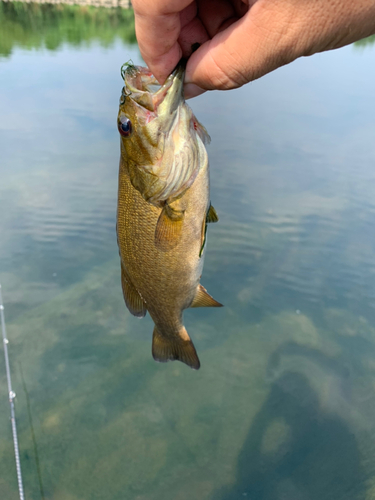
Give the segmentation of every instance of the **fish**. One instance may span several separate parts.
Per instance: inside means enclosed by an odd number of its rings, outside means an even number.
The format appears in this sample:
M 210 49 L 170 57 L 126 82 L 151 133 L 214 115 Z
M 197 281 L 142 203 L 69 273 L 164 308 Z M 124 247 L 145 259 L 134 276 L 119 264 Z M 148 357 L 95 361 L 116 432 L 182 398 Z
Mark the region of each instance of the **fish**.
M 208 157 L 205 145 L 211 141 L 207 132 L 184 100 L 183 83 L 186 63 L 182 60 L 161 86 L 148 68 L 126 63 L 121 72 L 124 83 L 120 100 L 117 122 L 121 145 L 117 215 L 117 235 L 121 265 L 121 285 L 126 306 L 133 315 L 140 318 L 144 317 L 148 311 L 154 323 L 152 343 L 152 356 L 156 361 L 163 362 L 179 360 L 197 371 L 200 367 L 200 362 L 194 345 L 183 323 L 183 310 L 192 307 L 222 307 L 221 303 L 215 300 L 200 283 L 205 255 L 207 223 L 218 221 L 218 216 L 210 201 L 209 170 Z

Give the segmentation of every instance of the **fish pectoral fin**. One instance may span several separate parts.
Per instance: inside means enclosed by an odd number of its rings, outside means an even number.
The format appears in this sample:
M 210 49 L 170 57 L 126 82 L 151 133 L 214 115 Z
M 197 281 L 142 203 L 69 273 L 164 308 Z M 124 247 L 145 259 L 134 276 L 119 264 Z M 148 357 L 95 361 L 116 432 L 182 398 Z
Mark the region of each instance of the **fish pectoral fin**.
M 209 223 L 214 223 L 219 221 L 219 218 L 215 209 L 211 204 L 207 213 L 206 222 Z
M 195 296 L 191 305 L 190 306 L 191 308 L 198 307 L 223 307 L 223 304 L 220 303 L 213 298 L 202 285 L 199 284 L 197 288 Z
M 211 143 L 211 139 L 205 127 L 194 117 L 193 120 L 193 126 L 195 130 L 198 134 L 203 143 L 203 144 L 207 145 Z
M 183 326 L 179 336 L 173 337 L 168 337 L 159 332 L 156 325 L 153 332 L 152 349 L 152 354 L 154 359 L 159 362 L 166 362 L 172 360 L 178 360 L 184 363 L 193 369 L 198 370 L 200 367 L 200 362 L 193 343 Z
M 132 314 L 137 317 L 141 318 L 146 315 L 147 309 L 145 304 L 138 292 L 131 281 L 123 265 L 121 265 L 121 281 L 124 299 L 127 307 Z
M 184 216 L 184 211 L 176 210 L 174 209 L 166 203 L 162 210 L 158 219 L 155 231 L 155 246 L 162 251 L 168 251 L 174 249 L 180 239 L 182 231 Z

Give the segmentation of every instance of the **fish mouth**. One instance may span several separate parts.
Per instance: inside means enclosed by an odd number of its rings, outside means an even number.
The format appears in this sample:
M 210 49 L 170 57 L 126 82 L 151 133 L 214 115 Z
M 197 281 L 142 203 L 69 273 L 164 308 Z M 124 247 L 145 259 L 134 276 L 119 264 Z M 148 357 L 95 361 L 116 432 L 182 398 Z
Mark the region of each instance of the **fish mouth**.
M 186 60 L 181 59 L 174 70 L 168 77 L 163 85 L 160 85 L 149 69 L 144 67 L 131 65 L 129 64 L 124 72 L 124 77 L 126 96 L 131 98 L 134 102 L 150 111 L 156 112 L 159 114 L 172 114 L 184 99 L 183 86 L 186 64 Z

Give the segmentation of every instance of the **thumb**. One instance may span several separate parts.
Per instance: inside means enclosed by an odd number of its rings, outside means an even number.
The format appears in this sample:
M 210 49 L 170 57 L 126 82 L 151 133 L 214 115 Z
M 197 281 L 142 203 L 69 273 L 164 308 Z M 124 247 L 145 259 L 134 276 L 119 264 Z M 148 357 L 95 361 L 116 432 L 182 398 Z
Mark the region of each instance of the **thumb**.
M 297 51 L 294 42 L 296 38 L 293 25 L 293 8 L 287 8 L 282 12 L 276 12 L 274 5 L 281 2 L 268 2 L 267 8 L 263 8 L 264 2 L 260 1 L 255 3 L 245 15 L 239 20 L 201 46 L 188 60 L 185 79 L 186 86 L 192 88 L 192 84 L 206 90 L 225 90 L 237 88 L 249 82 L 258 78 L 282 65 L 289 63 L 297 57 Z M 284 8 L 288 3 L 284 2 Z

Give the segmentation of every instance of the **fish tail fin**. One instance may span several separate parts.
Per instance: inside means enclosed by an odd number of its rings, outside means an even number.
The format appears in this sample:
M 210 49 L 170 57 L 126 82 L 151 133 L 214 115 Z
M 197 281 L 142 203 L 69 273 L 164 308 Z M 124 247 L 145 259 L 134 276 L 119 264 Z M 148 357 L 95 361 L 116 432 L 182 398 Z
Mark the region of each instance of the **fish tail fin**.
M 156 325 L 153 332 L 152 351 L 153 358 L 157 361 L 162 362 L 166 362 L 170 360 L 178 360 L 184 363 L 193 369 L 198 370 L 200 367 L 200 362 L 193 344 L 184 326 L 182 326 L 178 336 L 174 337 L 168 337 L 159 332 Z

